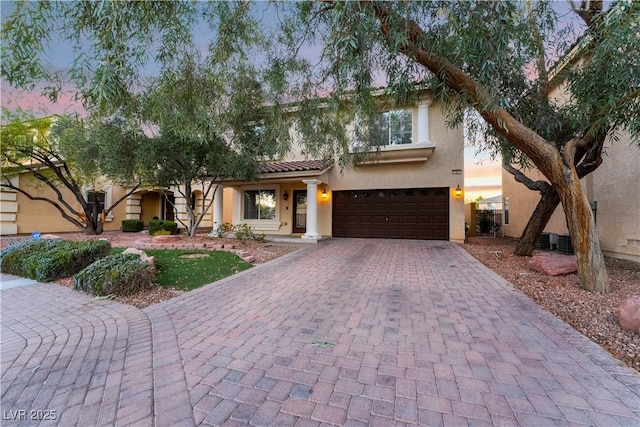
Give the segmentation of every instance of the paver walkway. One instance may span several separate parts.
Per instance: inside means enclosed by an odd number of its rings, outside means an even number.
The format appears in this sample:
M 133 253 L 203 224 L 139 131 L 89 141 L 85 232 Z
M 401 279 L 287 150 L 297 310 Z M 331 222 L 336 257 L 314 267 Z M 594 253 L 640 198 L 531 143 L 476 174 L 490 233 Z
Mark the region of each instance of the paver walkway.
M 336 239 L 310 247 L 144 310 L 92 298 L 56 285 L 37 284 L 2 290 L 2 425 L 34 425 L 35 419 L 55 410 L 56 420 L 43 421 L 42 425 L 323 425 L 565 425 L 640 425 L 640 375 L 617 361 L 592 342 L 540 308 L 453 243 L 442 242 L 394 241 Z

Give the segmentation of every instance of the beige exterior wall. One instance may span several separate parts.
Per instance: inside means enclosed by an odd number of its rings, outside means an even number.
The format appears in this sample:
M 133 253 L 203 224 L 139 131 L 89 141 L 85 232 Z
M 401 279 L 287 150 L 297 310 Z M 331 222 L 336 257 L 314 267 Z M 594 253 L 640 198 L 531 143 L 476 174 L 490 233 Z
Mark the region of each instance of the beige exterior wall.
M 591 191 L 588 198 L 597 202 L 597 228 L 602 248 L 605 254 L 613 257 L 631 259 L 640 263 L 640 148 L 631 142 L 627 134 L 614 143 L 608 143 L 605 148 L 606 152 L 602 165 L 587 178 L 588 187 Z
M 15 223 L 15 233 L 2 233 L 6 234 L 29 234 L 35 231 L 43 233 L 76 232 L 80 230 L 71 223 L 63 218 L 57 209 L 47 202 L 30 200 L 27 196 L 20 193 L 15 193 L 15 198 L 16 214 Z M 19 176 L 19 184 L 20 188 L 30 189 L 30 193 L 37 197 L 56 198 L 55 193 L 50 189 L 42 184 L 30 174 L 26 173 Z M 124 217 L 125 203 L 121 202 L 110 214 L 107 218 L 104 227 L 105 231 L 121 229 L 121 222 Z M 107 202 L 116 200 L 125 194 L 125 189 L 111 185 L 107 182 L 101 182 L 95 188 L 107 192 Z M 65 200 L 70 201 L 72 206 L 79 210 L 80 206 L 71 192 L 65 188 L 59 188 Z
M 209 194 L 205 197 L 204 192 L 205 188 L 201 185 L 193 185 L 192 192 L 195 196 L 195 212 L 196 216 L 203 216 L 198 228 L 201 229 L 208 229 L 210 232 L 213 225 L 213 205 L 210 203 L 212 199 L 212 194 Z M 177 216 L 175 220 L 178 224 L 178 229 L 186 229 L 178 220 L 179 219 L 186 224 L 188 223 L 187 205 L 191 201 L 187 201 L 179 192 L 177 188 L 173 188 L 173 193 L 175 197 L 175 204 Z M 205 206 L 206 209 L 203 215 L 203 198 L 205 198 Z M 209 192 L 213 194 L 213 189 Z
M 600 167 L 581 181 L 589 200 L 597 202 L 596 226 L 602 249 L 605 255 L 640 262 L 640 187 L 638 183 L 640 179 L 640 149 L 632 144 L 628 136 L 623 136 L 613 144 L 610 140 L 605 146 L 606 154 Z M 510 224 L 503 226 L 504 234 L 510 237 L 519 237 L 539 200 L 539 193 L 531 191 L 515 181 L 510 174 L 503 172 L 503 194 L 509 201 Z M 552 233 L 568 233 L 565 217 L 560 205 L 556 210 L 544 231 Z M 538 171 L 532 171 L 527 173 L 530 178 L 544 179 Z
M 156 192 L 146 192 L 141 195 L 141 199 L 140 204 L 141 207 L 140 211 L 140 218 L 143 222 L 145 226 L 148 226 L 150 221 L 155 217 L 161 218 L 161 207 L 162 197 L 160 193 Z
M 17 234 L 17 212 L 18 208 L 17 201 L 17 191 L 9 190 L 4 187 L 0 187 L 0 236 L 5 235 L 13 235 Z M 13 186 L 18 184 L 19 177 L 10 178 Z
M 450 188 L 450 240 L 460 242 L 464 241 L 464 194 L 457 197 L 454 191 L 457 186 L 463 187 L 464 149 L 462 128 L 451 130 L 446 127 L 439 105 L 431 105 L 428 109 L 428 125 L 429 145 L 435 147 L 427 159 L 388 163 L 376 162 L 376 156 L 371 164 L 362 164 L 342 171 L 337 164 L 322 175 L 317 176 L 312 174 L 295 178 L 263 180 L 257 185 L 236 186 L 225 190 L 224 209 L 226 222 L 228 213 L 229 197 L 233 206 L 231 213 L 233 223 L 248 222 L 255 230 L 266 234 L 287 235 L 292 233 L 293 213 L 293 190 L 307 190 L 302 179 L 317 179 L 321 181 L 316 194 L 318 209 L 318 233 L 322 235 L 332 235 L 332 192 L 346 190 L 386 189 L 405 188 L 444 187 Z M 250 221 L 244 221 L 242 217 L 242 190 L 257 189 L 276 189 L 277 199 L 277 219 L 274 223 Z M 419 114 L 417 105 L 413 110 L 413 141 L 418 141 Z M 299 147 L 292 150 L 292 155 L 285 160 L 306 160 Z M 282 200 L 285 190 L 289 196 L 288 201 Z M 322 199 L 322 192 L 326 187 L 327 197 Z M 228 196 L 228 191 L 233 192 L 232 196 Z M 397 146 L 401 150 L 407 146 Z

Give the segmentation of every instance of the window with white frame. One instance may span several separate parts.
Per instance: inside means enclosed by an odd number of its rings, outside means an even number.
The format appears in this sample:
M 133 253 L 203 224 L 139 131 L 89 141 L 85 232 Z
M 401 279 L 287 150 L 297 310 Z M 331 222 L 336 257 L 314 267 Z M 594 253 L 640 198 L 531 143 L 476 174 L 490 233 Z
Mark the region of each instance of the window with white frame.
M 244 203 L 244 220 L 276 220 L 276 190 L 272 189 L 267 189 L 265 190 L 245 190 L 243 199 Z
M 389 111 L 377 114 L 372 117 L 370 125 L 371 143 L 372 146 L 385 146 L 392 145 L 411 144 L 413 131 L 412 126 L 412 111 L 409 109 L 397 110 Z

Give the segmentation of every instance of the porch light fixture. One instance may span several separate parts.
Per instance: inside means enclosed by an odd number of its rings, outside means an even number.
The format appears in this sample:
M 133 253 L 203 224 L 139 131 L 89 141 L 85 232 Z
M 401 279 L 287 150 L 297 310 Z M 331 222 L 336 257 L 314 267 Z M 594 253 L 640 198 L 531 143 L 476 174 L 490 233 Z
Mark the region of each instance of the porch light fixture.
M 462 190 L 459 185 L 460 184 L 458 184 L 455 190 L 455 196 L 457 197 L 461 197 L 462 195 Z
M 282 197 L 284 201 L 287 201 L 289 196 L 288 192 L 287 191 L 286 189 L 283 193 Z
M 326 187 L 325 187 L 322 192 L 321 195 L 322 199 L 326 199 L 328 196 L 327 192 Z

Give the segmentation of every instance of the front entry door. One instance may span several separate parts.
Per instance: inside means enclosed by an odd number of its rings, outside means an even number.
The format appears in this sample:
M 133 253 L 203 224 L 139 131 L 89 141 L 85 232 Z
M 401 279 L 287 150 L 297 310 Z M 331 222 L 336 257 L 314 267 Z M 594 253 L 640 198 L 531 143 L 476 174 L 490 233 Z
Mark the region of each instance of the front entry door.
M 161 218 L 170 221 L 174 221 L 174 215 L 175 195 L 166 195 L 162 195 Z
M 306 231 L 307 198 L 307 190 L 294 190 L 293 193 L 293 233 L 305 233 Z

